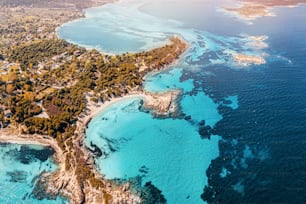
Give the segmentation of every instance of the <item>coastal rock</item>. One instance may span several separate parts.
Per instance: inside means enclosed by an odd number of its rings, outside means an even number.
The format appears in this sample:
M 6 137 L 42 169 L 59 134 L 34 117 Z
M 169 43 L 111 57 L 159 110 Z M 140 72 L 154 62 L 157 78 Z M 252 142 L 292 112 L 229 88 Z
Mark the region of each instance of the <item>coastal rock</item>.
M 181 95 L 182 91 L 180 90 L 172 90 L 167 92 L 161 93 L 146 93 L 145 96 L 144 104 L 143 105 L 142 110 L 146 111 L 149 110 L 154 117 L 164 118 L 171 117 L 177 117 L 179 114 L 179 108 L 178 101 Z
M 240 54 L 237 54 L 233 55 L 233 60 L 239 64 L 239 65 L 246 66 L 254 64 L 257 65 L 265 64 L 266 62 L 264 58 L 260 56 L 252 55 Z
M 36 183 L 35 185 L 32 193 L 35 198 L 39 200 L 45 199 L 46 198 L 51 200 L 55 200 L 58 194 L 58 191 L 48 192 L 48 178 L 46 177 L 40 177 L 40 178 Z
M 75 105 L 78 114 L 70 115 L 74 101 L 70 99 L 64 100 L 68 110 L 64 110 L 59 104 L 55 106 L 51 101 L 52 96 L 47 97 L 46 105 L 51 111 L 55 115 L 67 113 L 70 117 L 64 122 L 58 124 L 57 132 L 51 133 L 44 131 L 33 131 L 37 128 L 26 129 L 27 125 L 19 124 L 20 128 L 13 134 L 2 130 L 0 132 L 0 141 L 27 144 L 36 144 L 50 147 L 54 150 L 54 154 L 53 158 L 58 165 L 56 172 L 45 172 L 40 175 L 38 180 L 35 184 L 33 195 L 38 199 L 56 199 L 58 195 L 68 199 L 71 204 L 82 204 L 122 203 L 131 204 L 142 203 L 140 196 L 140 191 L 135 191 L 133 186 L 129 181 L 121 185 L 107 179 L 100 174 L 95 166 L 94 155 L 105 156 L 105 149 L 100 150 L 92 145 L 95 152 L 90 152 L 84 143 L 85 134 L 88 124 L 95 113 L 99 108 L 100 103 L 96 100 L 91 100 L 92 93 L 85 93 L 85 87 L 76 98 L 80 100 Z M 177 102 L 181 94 L 181 90 L 170 91 L 159 94 L 142 93 L 142 87 L 139 87 L 144 76 L 151 71 L 158 71 L 169 65 L 183 53 L 188 45 L 177 37 L 173 37 L 172 43 L 161 48 L 157 48 L 151 51 L 153 56 L 160 56 L 153 62 L 148 63 L 149 69 L 144 71 L 130 88 L 123 91 L 123 93 L 112 93 L 106 94 L 110 104 L 121 100 L 122 94 L 132 97 L 130 92 L 137 92 L 136 96 L 144 99 L 144 109 L 149 110 L 155 117 L 175 117 L 178 113 L 179 108 Z M 153 195 L 152 198 L 156 196 L 158 203 L 164 203 L 163 197 L 158 189 L 147 183 L 146 188 L 146 195 Z M 107 151 L 114 152 L 118 150 L 118 144 L 125 141 L 109 140 L 108 143 Z M 66 82 L 61 84 L 52 85 L 55 89 L 59 89 L 58 95 L 66 95 L 70 89 L 66 89 Z M 127 87 L 120 84 L 115 84 L 119 86 L 111 87 L 116 91 Z M 48 157 L 44 156 L 38 158 L 45 161 Z M 145 174 L 147 169 L 143 168 L 141 173 Z M 24 163 L 29 162 L 28 158 L 24 158 Z M 42 122 L 51 122 L 43 118 Z M 29 126 L 34 125 L 28 121 Z M 138 70 L 134 71 L 138 76 Z M 71 93 L 71 99 L 75 95 Z M 87 53 L 92 57 L 92 53 Z M 157 203 L 151 201 L 147 203 Z M 81 108 L 77 107 L 81 104 Z M 49 119 L 53 120 L 51 116 Z

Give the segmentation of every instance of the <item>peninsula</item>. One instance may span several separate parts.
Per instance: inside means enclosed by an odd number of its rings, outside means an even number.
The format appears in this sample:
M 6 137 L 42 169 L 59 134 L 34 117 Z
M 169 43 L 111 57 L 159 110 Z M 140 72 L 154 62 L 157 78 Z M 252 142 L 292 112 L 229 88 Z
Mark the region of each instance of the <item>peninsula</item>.
M 42 173 L 32 195 L 39 199 L 47 198 L 52 199 L 59 195 L 68 199 L 72 203 L 139 203 L 145 201 L 154 187 L 149 184 L 135 192 L 134 186 L 128 181 L 119 183 L 115 181 L 105 179 L 96 169 L 92 153 L 87 148 L 84 143 L 86 127 L 92 117 L 110 104 L 127 97 L 139 97 L 145 99 L 143 108 L 152 112 L 155 116 L 172 117 L 178 109 L 176 101 L 180 94 L 179 90 L 174 90 L 160 94 L 148 93 L 143 90 L 144 77 L 150 72 L 163 70 L 177 60 L 188 47 L 187 43 L 178 36 L 171 37 L 170 42 L 162 47 L 139 53 L 127 53 L 120 55 L 107 55 L 94 50 L 88 50 L 57 38 L 55 29 L 63 23 L 83 16 L 82 9 L 107 2 L 105 1 L 67 1 L 63 6 L 60 0 L 49 4 L 34 0 L 32 1 L 15 1 L 2 1 L 0 9 L 1 18 L 6 22 L 0 25 L 0 86 L 2 91 L 0 95 L 0 142 L 28 144 L 38 144 L 54 148 L 54 159 L 58 165 L 58 169 L 51 173 Z M 164 198 L 155 196 L 155 202 L 159 202 Z

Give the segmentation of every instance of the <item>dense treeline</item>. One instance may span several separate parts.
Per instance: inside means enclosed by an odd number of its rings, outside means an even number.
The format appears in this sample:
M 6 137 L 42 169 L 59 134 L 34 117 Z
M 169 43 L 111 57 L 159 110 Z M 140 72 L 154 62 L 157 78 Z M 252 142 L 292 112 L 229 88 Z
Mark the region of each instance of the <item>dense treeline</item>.
M 114 56 L 104 55 L 94 50 L 90 51 L 84 51 L 77 47 L 57 39 L 40 41 L 36 43 L 22 46 L 12 52 L 11 60 L 19 61 L 24 68 L 26 68 L 26 75 L 17 77 L 9 83 L 0 82 L 0 88 L 4 91 L 0 93 L 0 99 L 1 105 L 12 111 L 12 115 L 9 119 L 0 113 L 0 122 L 5 124 L 9 120 L 11 124 L 21 125 L 23 133 L 48 135 L 56 138 L 58 144 L 66 153 L 66 160 L 65 169 L 69 170 L 77 164 L 79 168 L 75 168 L 77 179 L 81 187 L 85 182 L 89 181 L 92 187 L 101 188 L 105 185 L 101 179 L 96 178 L 94 174 L 86 164 L 85 157 L 82 151 L 77 149 L 72 141 L 75 134 L 77 120 L 86 112 L 86 108 L 87 100 L 97 101 L 106 101 L 113 97 L 118 97 L 126 94 L 134 90 L 142 90 L 143 76 L 150 71 L 158 70 L 172 62 L 185 50 L 186 44 L 181 41 L 177 38 L 172 38 L 172 43 L 161 48 L 155 49 L 150 51 L 133 54 L 128 53 Z M 58 55 L 66 51 L 65 57 L 62 62 L 58 67 L 51 69 L 45 74 L 38 74 L 29 68 L 30 65 L 35 67 L 39 62 Z M 36 117 L 43 111 L 47 117 Z M 77 55 L 74 54 L 76 50 L 81 50 Z M 51 87 L 53 91 L 48 92 L 43 90 L 49 90 Z
M 96 65 L 99 72 L 101 74 L 99 78 L 96 83 L 96 88 L 94 89 L 95 93 L 101 101 L 105 101 L 112 97 L 118 97 L 126 94 L 132 89 L 138 87 L 142 85 L 142 78 L 139 72 L 139 68 L 135 64 L 135 59 L 129 55 L 123 55 L 121 56 L 107 56 L 103 63 L 101 59 L 96 60 Z
M 90 98 L 94 101 L 106 101 L 113 97 L 119 97 L 128 93 L 132 90 L 137 90 L 141 89 L 144 75 L 148 72 L 153 70 L 157 70 L 170 63 L 179 56 L 186 47 L 184 43 L 177 38 L 172 38 L 172 43 L 161 48 L 154 49 L 150 51 L 133 54 L 128 53 L 114 56 L 104 55 L 96 51 L 85 51 L 77 47 L 58 39 L 48 40 L 44 40 L 33 44 L 20 46 L 18 50 L 12 51 L 12 59 L 23 62 L 23 65 L 32 64 L 36 65 L 39 60 L 56 56 L 65 51 L 70 60 L 60 65 L 59 67 L 39 76 L 35 74 L 35 80 L 33 73 L 19 78 L 15 77 L 11 84 L 0 83 L 3 91 L 2 94 L 1 104 L 7 104 L 6 107 L 11 110 L 12 114 L 11 120 L 18 124 L 24 124 L 26 128 L 24 132 L 33 133 L 46 134 L 56 136 L 57 133 L 64 133 L 66 128 L 70 128 L 76 121 L 79 116 L 84 110 L 86 106 L 85 93 L 91 92 Z M 53 85 L 55 81 L 59 81 L 60 78 L 68 83 L 60 83 L 63 87 L 54 92 L 46 93 L 42 98 L 42 105 L 49 117 L 48 119 L 30 119 L 43 111 L 41 107 L 36 104 L 41 97 L 37 97 L 40 90 Z M 81 57 L 76 57 L 73 53 L 77 50 L 81 50 Z
M 74 87 L 70 89 L 61 89 L 49 96 L 46 96 L 43 102 L 43 107 L 45 108 L 49 118 L 40 118 L 34 117 L 26 119 L 24 123 L 26 127 L 25 132 L 33 134 L 34 133 L 53 136 L 55 137 L 68 131 L 70 131 L 70 129 L 76 121 L 78 117 L 84 109 L 86 105 L 85 97 L 81 89 Z
M 6 23 L 0 26 L 0 33 L 2 37 L 0 41 L 0 59 L 5 67 L 4 72 L 8 73 L 5 77 L 0 77 L 0 126 L 22 129 L 22 133 L 37 134 L 54 137 L 64 153 L 65 165 L 66 170 L 73 173 L 82 190 L 89 184 L 96 190 L 101 190 L 106 201 L 112 197 L 105 192 L 105 182 L 93 169 L 89 156 L 83 146 L 83 128 L 77 127 L 78 122 L 89 112 L 86 108 L 88 101 L 101 102 L 125 95 L 135 90 L 142 90 L 143 78 L 146 73 L 160 69 L 174 61 L 186 48 L 186 44 L 176 38 L 171 39 L 171 43 L 163 47 L 140 53 L 127 53 L 120 55 L 105 55 L 93 50 L 86 50 L 66 42 L 55 37 L 54 28 L 61 24 L 63 20 L 73 19 L 75 15 L 81 15 L 72 11 L 67 13 L 59 9 L 41 10 L 18 8 L 12 17 L 4 12 L 0 13 L 4 19 L 11 19 Z M 0 2 L 0 3 L 24 5 L 32 4 L 36 6 L 46 3 L 51 6 L 62 3 L 58 0 L 50 2 L 37 0 L 28 0 L 22 1 L 14 0 Z M 142 192 L 143 198 L 150 198 L 149 194 L 161 193 L 149 184 L 145 186 L 146 191 Z M 82 6 L 89 1 L 67 0 L 77 6 Z M 162 197 L 155 196 L 159 201 L 163 201 Z
M 11 109 L 12 113 L 14 113 L 14 117 L 13 115 L 14 120 L 18 123 L 22 122 L 27 118 L 28 118 L 32 117 L 41 113 L 42 111 L 41 107 L 37 105 L 32 101 L 26 100 L 24 100 L 24 98 L 19 99 L 16 97 L 12 97 L 11 100 L 11 102 L 9 106 Z
M 48 58 L 58 55 L 59 55 L 65 52 L 69 52 L 66 54 L 70 55 L 75 51 L 77 50 L 77 47 L 72 45 L 69 43 L 63 40 L 57 39 L 49 39 L 45 40 L 41 40 L 41 41 L 30 44 L 26 44 L 19 46 L 14 49 L 12 49 L 10 53 L 8 55 L 8 60 L 12 62 L 18 62 L 23 70 L 27 68 L 31 68 L 34 66 L 38 65 L 38 63 L 43 61 Z

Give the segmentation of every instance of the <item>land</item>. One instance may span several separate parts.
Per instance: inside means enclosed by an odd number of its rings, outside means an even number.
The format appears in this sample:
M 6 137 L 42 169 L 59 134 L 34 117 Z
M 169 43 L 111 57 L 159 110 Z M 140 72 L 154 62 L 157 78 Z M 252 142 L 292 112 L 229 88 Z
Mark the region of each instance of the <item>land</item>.
M 232 60 L 238 65 L 244 67 L 252 65 L 261 65 L 266 63 L 266 61 L 264 57 L 268 55 L 263 51 L 263 50 L 268 47 L 268 44 L 265 42 L 268 38 L 268 36 L 263 35 L 261 36 L 242 36 L 246 38 L 245 45 L 249 48 L 251 48 L 258 52 L 256 54 L 238 53 L 231 53 Z
M 254 20 L 260 17 L 270 16 L 274 16 L 274 15 L 270 10 L 270 8 L 265 6 L 266 5 L 250 2 L 248 3 L 243 3 L 240 7 L 236 8 L 226 8 L 225 10 L 236 14 L 240 17 L 248 21 Z
M 260 56 L 253 55 L 241 54 L 237 54 L 233 55 L 233 57 L 234 61 L 238 63 L 240 65 L 244 66 L 248 66 L 252 64 L 258 65 L 265 64 L 266 62 L 264 58 Z
M 59 195 L 68 198 L 71 203 L 122 203 L 159 202 L 163 200 L 145 200 L 150 198 L 150 191 L 156 188 L 150 184 L 135 191 L 135 185 L 128 181 L 120 182 L 105 179 L 97 170 L 94 161 L 94 154 L 83 144 L 87 125 L 93 116 L 111 104 L 129 97 L 139 97 L 144 100 L 143 108 L 157 117 L 172 117 L 178 109 L 176 102 L 180 95 L 180 91 L 174 90 L 164 93 L 158 94 L 144 92 L 143 87 L 144 78 L 149 73 L 165 69 L 178 59 L 188 47 L 187 43 L 178 36 L 173 36 L 165 46 L 140 53 L 127 53 L 120 55 L 107 55 L 94 50 L 88 50 L 72 44 L 58 38 L 55 31 L 58 26 L 68 21 L 85 16 L 81 9 L 101 4 L 107 1 L 62 1 L 49 1 L 30 0 L 25 1 L 1 1 L 0 15 L 3 22 L 0 26 L 0 90 L 0 142 L 9 142 L 27 144 L 38 144 L 51 147 L 55 150 L 54 159 L 58 165 L 58 169 L 51 173 L 43 173 L 36 184 L 33 194 L 38 199 L 48 198 L 52 199 Z
M 255 0 L 257 1 L 249 0 L 239 0 L 240 4 L 240 6 L 235 8 L 225 8 L 226 11 L 237 14 L 240 17 L 248 21 L 251 21 L 261 17 L 270 16 L 274 16 L 275 14 L 271 11 L 274 7 L 285 6 L 291 8 L 289 7 L 294 7 L 300 5 L 298 4 L 306 3 L 306 0 L 289 0 L 291 1 L 285 0 L 271 0 L 267 1 L 263 0 Z
M 181 90 L 172 90 L 174 91 L 170 91 L 163 93 L 154 93 L 156 94 L 149 93 L 145 93 L 144 97 L 144 109 L 151 110 L 151 113 L 156 117 L 167 117 L 171 116 L 174 117 L 178 117 L 179 112 L 178 99 L 179 99 L 181 94 Z
M 59 0 L 48 1 L 40 0 L 3 0 L 0 2 L 0 6 L 7 7 L 22 7 L 31 8 L 35 7 L 36 8 L 41 8 L 64 9 L 62 8 L 69 9 L 73 9 L 82 11 L 84 9 L 97 6 L 103 5 L 103 4 L 112 2 L 114 1 L 108 0 L 67 0 L 63 1 Z

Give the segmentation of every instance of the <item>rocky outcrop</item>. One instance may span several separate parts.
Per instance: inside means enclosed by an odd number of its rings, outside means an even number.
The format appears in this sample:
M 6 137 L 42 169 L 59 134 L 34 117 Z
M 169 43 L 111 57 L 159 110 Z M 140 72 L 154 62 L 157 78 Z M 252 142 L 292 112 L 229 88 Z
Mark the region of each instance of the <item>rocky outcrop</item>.
M 142 109 L 150 111 L 153 116 L 156 117 L 166 118 L 169 117 L 177 117 L 179 114 L 179 104 L 178 102 L 183 91 L 179 90 L 172 90 L 162 93 L 145 93 L 145 99 L 143 103 Z
M 240 54 L 237 54 L 233 55 L 233 57 L 234 61 L 238 63 L 239 65 L 246 66 L 254 64 L 257 65 L 265 64 L 266 62 L 264 58 L 260 56 L 254 55 Z
M 0 141 L 11 142 L 13 143 L 18 142 L 25 144 L 40 144 L 51 147 L 55 151 L 54 160 L 58 165 L 58 169 L 54 172 L 44 172 L 36 183 L 33 194 L 38 199 L 48 198 L 53 199 L 60 195 L 68 199 L 72 204 L 88 204 L 117 203 L 134 204 L 143 202 L 140 195 L 142 191 L 136 191 L 129 181 L 119 184 L 111 180 L 106 179 L 97 169 L 95 165 L 94 158 L 95 154 L 100 155 L 104 153 L 95 148 L 91 153 L 84 143 L 85 135 L 85 131 L 90 120 L 98 110 L 101 111 L 94 102 L 88 100 L 87 107 L 84 109 L 82 117 L 79 117 L 76 123 L 71 124 L 70 132 L 64 133 L 55 138 L 45 135 L 22 135 L 20 131 L 13 134 L 4 134 L 4 131 L 0 130 Z M 172 90 L 162 93 L 149 93 L 137 92 L 136 96 L 144 99 L 143 109 L 149 112 L 156 117 L 177 117 L 179 110 L 178 101 L 181 95 L 182 90 Z M 150 71 L 160 70 L 168 65 L 187 49 L 187 45 L 177 37 L 173 39 L 178 45 L 175 50 L 175 54 L 170 58 L 167 57 L 162 59 L 162 63 L 156 64 L 152 67 Z M 145 187 L 147 195 L 152 194 L 157 195 L 162 204 L 164 200 L 160 191 L 149 183 Z M 121 99 L 122 98 L 111 98 L 109 105 Z M 135 97 L 130 95 L 133 93 L 127 93 L 126 97 Z M 108 106 L 104 103 L 104 107 Z M 16 135 L 15 137 L 10 135 Z

